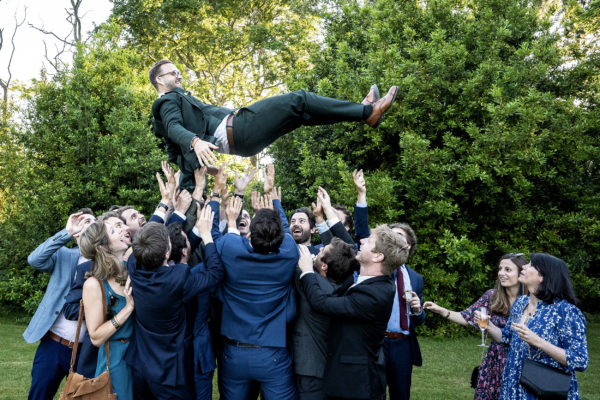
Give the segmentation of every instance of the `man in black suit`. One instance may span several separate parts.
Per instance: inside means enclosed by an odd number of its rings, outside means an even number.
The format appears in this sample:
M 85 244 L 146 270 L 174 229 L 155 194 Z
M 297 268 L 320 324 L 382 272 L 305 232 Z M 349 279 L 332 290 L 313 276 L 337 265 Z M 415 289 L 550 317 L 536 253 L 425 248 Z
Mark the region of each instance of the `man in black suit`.
M 182 88 L 182 75 L 170 60 L 160 60 L 149 70 L 149 79 L 160 96 L 152 105 L 154 131 L 156 136 L 165 138 L 169 160 L 178 164 L 182 173 L 180 187 L 192 190 L 195 184 L 193 170 L 204 165 L 216 165 L 216 159 L 212 151 L 243 156 L 255 155 L 281 136 L 303 125 L 324 125 L 344 121 L 364 121 L 372 127 L 378 126 L 385 112 L 392 105 L 397 93 L 397 86 L 392 86 L 386 96 L 380 99 L 377 87 L 373 85 L 370 91 L 361 104 L 324 97 L 302 90 L 261 100 L 249 106 L 236 110 L 214 106 L 203 103 Z
M 314 311 L 310 306 L 303 291 L 300 286 L 300 276 L 302 272 L 298 267 L 294 282 L 297 295 L 297 318 L 293 333 L 294 371 L 299 400 L 325 400 L 326 396 L 323 390 L 323 378 L 327 356 L 327 340 L 331 317 Z M 333 238 L 331 243 L 321 248 L 314 263 L 315 277 L 322 290 L 327 293 L 333 293 L 358 267 L 358 262 L 355 257 L 354 246 L 347 243 L 338 238 Z
M 299 265 L 303 273 L 300 280 L 309 305 L 316 311 L 330 316 L 332 321 L 328 339 L 328 354 L 324 377 L 324 391 L 330 399 L 340 398 L 381 400 L 385 399 L 386 379 L 382 345 L 387 324 L 391 313 L 395 288 L 394 283 L 390 276 L 396 266 L 404 264 L 408 255 L 408 246 L 405 239 L 383 224 L 372 230 L 371 235 L 361 241 L 361 248 L 356 257 L 360 264 L 360 274 L 355 284 L 350 276 L 338 291 L 338 296 L 330 294 L 321 289 L 313 270 L 311 256 L 306 247 L 302 247 Z

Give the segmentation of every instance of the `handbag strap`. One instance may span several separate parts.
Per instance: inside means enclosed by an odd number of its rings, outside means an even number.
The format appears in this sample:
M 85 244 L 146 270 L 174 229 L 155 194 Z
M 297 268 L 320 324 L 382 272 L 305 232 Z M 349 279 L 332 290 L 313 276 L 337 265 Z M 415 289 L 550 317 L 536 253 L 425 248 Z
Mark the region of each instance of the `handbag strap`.
M 94 277 L 98 282 L 100 285 L 101 291 L 101 295 L 103 307 L 103 319 L 105 319 L 107 315 L 106 295 L 105 292 L 104 286 L 102 281 L 96 277 Z M 104 342 L 106 357 L 106 365 L 108 371 L 109 369 L 109 344 L 110 340 L 108 339 Z
M 83 319 L 83 308 L 84 308 L 82 299 L 80 299 L 80 305 L 77 325 L 76 334 L 74 340 L 74 344 L 73 346 L 69 372 L 73 372 L 73 365 L 74 365 L 77 353 L 79 341 L 79 337 Z

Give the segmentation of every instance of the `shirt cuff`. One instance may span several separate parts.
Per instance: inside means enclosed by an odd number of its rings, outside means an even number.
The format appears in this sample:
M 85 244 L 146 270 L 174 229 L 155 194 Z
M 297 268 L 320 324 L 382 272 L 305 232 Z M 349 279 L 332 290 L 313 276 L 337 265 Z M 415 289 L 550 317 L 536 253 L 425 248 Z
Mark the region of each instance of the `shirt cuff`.
M 185 214 L 178 211 L 174 211 L 174 214 L 178 215 L 183 221 L 186 221 L 186 217 Z
M 329 230 L 329 226 L 328 226 L 326 221 L 324 221 L 324 222 L 316 224 L 316 226 L 318 230 L 319 234 L 321 234 Z
M 197 237 L 201 237 L 199 230 L 194 226 L 192 230 L 192 231 Z
M 307 272 L 303 272 L 300 276 L 300 279 L 303 279 L 301 278 L 308 274 L 314 273 L 314 271 L 305 271 Z
M 164 221 L 166 220 L 166 213 L 164 213 L 164 212 L 157 209 L 154 213 L 154 215 L 158 216 L 159 217 Z
M 335 218 L 329 219 L 328 218 L 327 223 L 329 226 L 330 227 L 334 225 L 339 222 L 340 222 L 339 218 L 337 217 L 333 217 Z
M 356 202 L 355 206 L 358 207 L 362 208 L 366 208 L 368 206 L 367 202 Z
M 224 232 L 224 231 L 227 226 L 227 221 L 225 220 L 223 220 L 219 222 L 219 230 L 220 232 Z
M 240 233 L 238 229 L 236 228 L 228 228 L 228 233 L 237 234 L 235 235 L 240 235 Z

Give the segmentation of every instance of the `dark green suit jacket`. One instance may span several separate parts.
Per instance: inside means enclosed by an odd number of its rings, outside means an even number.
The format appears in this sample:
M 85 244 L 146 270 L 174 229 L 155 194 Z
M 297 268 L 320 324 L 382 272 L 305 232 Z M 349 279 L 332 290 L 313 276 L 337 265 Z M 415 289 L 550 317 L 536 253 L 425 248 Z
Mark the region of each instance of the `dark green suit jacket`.
M 164 94 L 153 103 L 152 110 L 154 119 L 153 126 L 155 135 L 165 140 L 169 161 L 177 163 L 182 173 L 180 183 L 181 188 L 191 189 L 195 188 L 194 170 L 199 168 L 199 162 L 191 146 L 192 139 L 196 137 L 215 144 L 214 132 L 223 119 L 235 110 L 215 106 L 202 103 L 188 92 L 180 88 L 176 88 Z

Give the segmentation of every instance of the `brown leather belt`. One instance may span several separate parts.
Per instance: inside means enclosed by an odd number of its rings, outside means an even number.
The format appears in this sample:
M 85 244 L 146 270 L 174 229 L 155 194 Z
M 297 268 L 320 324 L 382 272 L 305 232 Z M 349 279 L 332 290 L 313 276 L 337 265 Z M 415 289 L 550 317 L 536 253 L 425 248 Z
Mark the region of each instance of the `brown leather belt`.
M 408 338 L 410 336 L 405 334 L 397 332 L 386 331 L 385 333 L 385 337 L 387 338 L 396 339 Z
M 45 336 L 56 342 L 57 342 L 72 349 L 74 345 L 74 342 L 70 341 L 59 336 L 50 331 L 49 330 Z
M 233 113 L 228 115 L 226 123 L 226 130 L 229 149 L 230 154 L 234 154 L 235 148 L 233 133 L 233 127 L 232 123 L 234 115 Z

